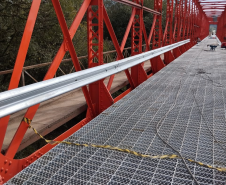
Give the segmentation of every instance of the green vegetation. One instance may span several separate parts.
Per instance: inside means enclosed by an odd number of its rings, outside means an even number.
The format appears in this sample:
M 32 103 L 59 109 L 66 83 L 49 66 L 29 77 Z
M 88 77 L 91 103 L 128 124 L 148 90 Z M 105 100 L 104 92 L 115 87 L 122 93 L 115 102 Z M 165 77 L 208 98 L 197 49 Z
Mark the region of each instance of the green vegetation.
M 1 43 L 0 52 L 0 71 L 13 69 L 26 22 L 29 12 L 32 0 L 19 0 L 15 1 L 7 0 L 2 0 L 0 4 L 0 45 Z M 63 36 L 54 10 L 52 5 L 51 0 L 43 0 L 41 4 L 34 30 L 28 52 L 25 63 L 25 66 L 49 62 L 53 60 L 63 40 Z M 121 43 L 132 11 L 131 7 L 118 3 L 112 0 L 103 0 L 119 43 Z M 73 39 L 73 41 L 77 55 L 82 56 L 87 55 L 87 31 L 86 14 Z M 84 0 L 60 0 L 60 1 L 68 27 L 70 26 L 80 7 L 83 1 Z M 109 34 L 105 25 L 104 27 L 104 51 L 115 50 Z M 29 71 L 36 80 L 40 81 L 44 78 L 49 66 Z M 0 92 L 6 90 L 7 90 L 11 75 L 10 73 L 6 75 L 0 75 Z M 149 33 L 152 25 L 153 15 L 145 11 L 143 17 L 147 33 Z M 69 72 L 72 66 L 72 62 L 62 63 L 60 67 L 67 72 Z M 163 31 L 166 20 L 166 0 L 164 0 L 163 3 L 163 21 L 162 19 Z M 154 0 L 144 0 L 144 6 L 153 9 L 154 5 Z M 125 47 L 131 47 L 131 38 L 130 34 Z M 26 84 L 35 83 L 32 79 L 26 77 Z M 87 59 L 82 60 L 83 66 L 87 67 Z M 70 58 L 68 51 L 64 58 Z M 57 76 L 63 75 L 61 71 L 58 71 Z
M 217 25 L 210 24 L 209 28 L 209 32 L 211 32 L 212 33 L 215 29 L 215 33 L 216 33 L 217 27 Z

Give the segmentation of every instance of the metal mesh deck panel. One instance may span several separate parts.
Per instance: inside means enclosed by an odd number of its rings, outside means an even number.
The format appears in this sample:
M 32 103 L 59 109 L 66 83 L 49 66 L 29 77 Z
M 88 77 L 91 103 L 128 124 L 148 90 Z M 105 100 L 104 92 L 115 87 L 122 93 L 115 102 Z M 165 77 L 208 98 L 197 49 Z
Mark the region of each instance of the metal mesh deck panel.
M 181 152 L 182 156 L 190 158 L 208 164 L 222 166 L 226 166 L 226 153 L 224 150 L 226 139 L 225 106 L 226 91 L 222 86 L 226 87 L 226 52 L 217 48 L 217 52 L 212 52 L 204 51 L 206 44 L 216 40 L 211 39 L 207 39 L 198 46 L 192 48 L 134 90 L 121 100 L 116 103 L 66 140 L 74 142 L 117 146 L 121 148 L 125 148 L 150 155 L 171 154 L 175 152 L 162 142 L 156 134 L 156 124 L 160 123 L 159 134 L 169 143 Z M 148 184 L 195 184 L 181 159 L 151 159 L 138 157 L 134 155 L 110 150 L 88 147 L 81 147 L 62 144 L 59 144 L 39 159 L 11 179 L 7 184 L 30 184 L 34 185 L 39 184 L 57 185 L 64 184 L 123 184 L 145 185 Z M 218 171 L 206 168 L 190 162 L 186 161 L 190 169 L 200 184 L 217 184 L 215 185 L 225 184 L 226 180 L 226 174 Z M 221 144 L 218 143 L 214 140 L 208 128 L 209 127 Z M 199 110 L 202 110 L 202 117 Z

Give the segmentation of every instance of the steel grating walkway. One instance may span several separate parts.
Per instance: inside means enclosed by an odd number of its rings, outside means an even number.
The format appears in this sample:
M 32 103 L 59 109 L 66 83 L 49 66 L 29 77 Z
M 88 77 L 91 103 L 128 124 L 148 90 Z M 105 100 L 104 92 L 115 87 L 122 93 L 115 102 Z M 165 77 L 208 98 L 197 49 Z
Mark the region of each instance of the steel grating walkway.
M 217 48 L 215 52 L 203 51 L 209 49 L 205 46 L 209 43 L 217 42 L 213 39 L 205 39 L 199 46 L 195 46 L 138 87 L 121 100 L 116 103 L 66 140 L 72 142 L 87 143 L 117 146 L 150 155 L 171 154 L 176 152 L 163 143 L 163 142 L 156 134 L 156 125 L 158 125 L 159 133 L 168 143 L 181 152 L 182 156 L 196 160 L 207 164 L 226 167 L 226 124 L 225 120 L 226 90 L 223 88 L 226 87 L 226 51 Z M 149 184 L 195 184 L 195 183 L 181 159 L 153 159 L 138 157 L 134 155 L 106 149 L 59 144 L 10 180 L 5 184 L 30 184 L 34 185 L 39 184 L 57 185 L 64 184 L 73 184 L 77 185 L 82 184 L 132 184 L 136 185 L 140 184 L 144 185 Z M 201 184 L 215 184 L 217 185 L 226 184 L 226 173 L 221 172 L 204 167 L 197 164 L 186 161 L 187 164 L 197 180 Z M 216 136 L 214 140 L 212 133 Z

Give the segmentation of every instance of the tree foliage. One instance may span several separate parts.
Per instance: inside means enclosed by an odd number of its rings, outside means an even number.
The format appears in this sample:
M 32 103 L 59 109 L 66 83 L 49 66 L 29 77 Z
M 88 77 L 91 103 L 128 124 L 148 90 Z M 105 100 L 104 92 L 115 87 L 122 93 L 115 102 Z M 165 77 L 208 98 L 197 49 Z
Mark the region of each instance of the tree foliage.
M 1 0 L 0 5 L 0 71 L 11 69 L 13 69 L 20 44 L 26 22 L 29 12 L 32 0 Z M 25 62 L 25 66 L 42 63 L 51 62 L 54 58 L 63 40 L 63 35 L 56 16 L 51 0 L 42 0 L 37 19 Z M 103 0 L 119 43 L 120 45 L 123 38 L 132 11 L 131 7 L 118 3 L 112 0 Z M 87 29 L 86 16 L 85 16 L 76 33 L 73 41 L 77 55 L 82 56 L 87 55 Z M 69 28 L 79 9 L 83 1 L 84 0 L 60 0 L 60 1 L 68 27 Z M 105 25 L 104 30 L 104 51 L 106 51 L 114 49 L 110 36 Z M 144 12 L 144 21 L 147 33 L 149 33 L 152 25 L 153 15 L 147 12 Z M 7 88 L 11 75 L 0 75 L 0 91 Z M 38 81 L 43 79 L 48 67 L 41 69 L 33 70 L 32 73 Z M 144 0 L 144 6 L 153 9 L 154 5 L 154 0 Z M 126 45 L 127 47 L 131 46 L 131 36 L 129 36 Z M 163 12 L 166 10 L 166 0 L 163 0 Z M 165 25 L 165 13 L 163 16 L 163 25 Z M 71 57 L 67 51 L 65 58 Z M 29 81 L 25 83 L 33 83 Z

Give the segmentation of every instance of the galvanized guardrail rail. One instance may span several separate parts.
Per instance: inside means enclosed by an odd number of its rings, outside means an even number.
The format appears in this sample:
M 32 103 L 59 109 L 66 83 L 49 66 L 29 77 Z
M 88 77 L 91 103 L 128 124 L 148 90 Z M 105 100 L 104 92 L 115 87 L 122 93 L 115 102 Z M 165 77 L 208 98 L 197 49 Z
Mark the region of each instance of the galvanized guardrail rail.
M 71 74 L 66 75 L 56 78 L 41 82 L 40 82 L 23 87 L 15 89 L 0 93 L 0 117 L 3 117 L 37 104 L 65 93 L 66 93 L 89 84 L 129 68 L 160 55 L 164 53 L 172 50 L 178 47 L 190 42 L 190 39 L 188 39 L 183 41 L 170 45 L 163 47 L 137 55 L 107 64 L 88 69 Z

